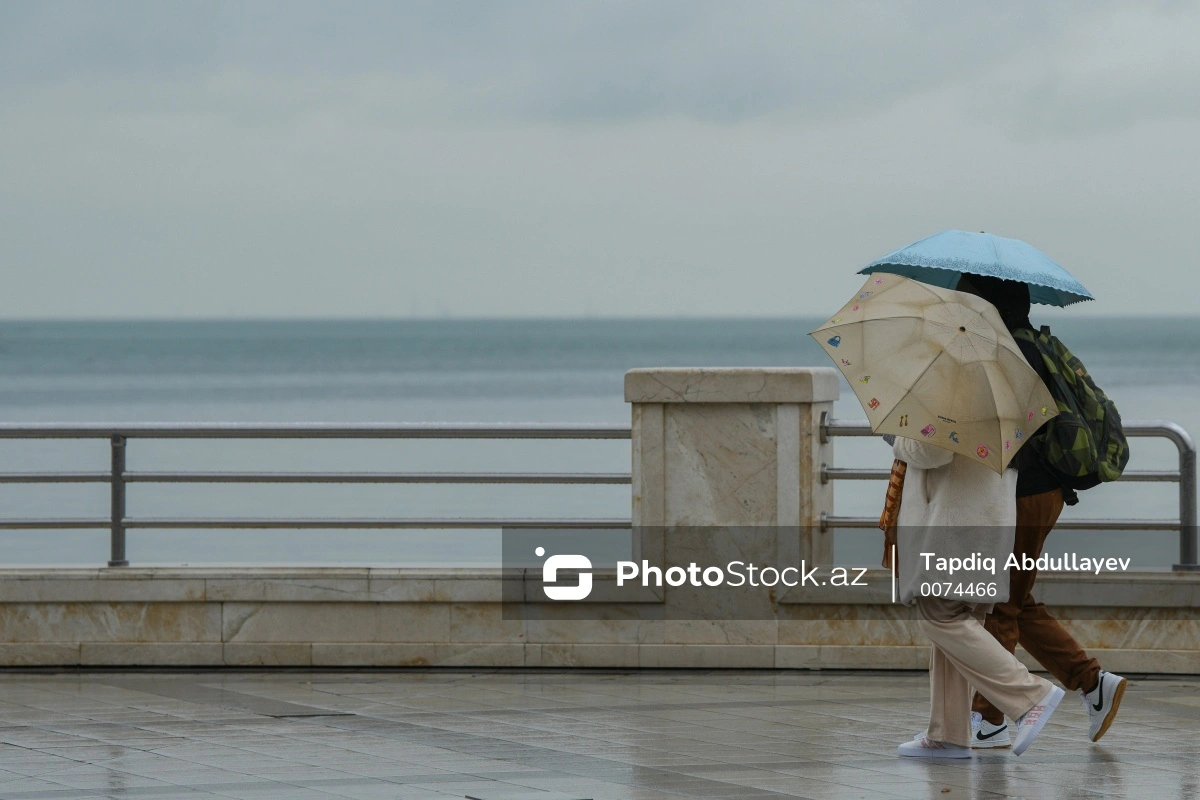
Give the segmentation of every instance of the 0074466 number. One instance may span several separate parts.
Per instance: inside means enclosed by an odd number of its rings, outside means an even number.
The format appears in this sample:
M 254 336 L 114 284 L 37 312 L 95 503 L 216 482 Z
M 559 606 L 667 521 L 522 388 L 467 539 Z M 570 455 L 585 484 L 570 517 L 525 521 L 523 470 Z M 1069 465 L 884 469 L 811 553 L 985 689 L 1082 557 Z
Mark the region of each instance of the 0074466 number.
M 984 598 L 997 596 L 997 585 L 993 583 L 976 583 L 929 582 L 920 584 L 920 597 L 979 597 Z

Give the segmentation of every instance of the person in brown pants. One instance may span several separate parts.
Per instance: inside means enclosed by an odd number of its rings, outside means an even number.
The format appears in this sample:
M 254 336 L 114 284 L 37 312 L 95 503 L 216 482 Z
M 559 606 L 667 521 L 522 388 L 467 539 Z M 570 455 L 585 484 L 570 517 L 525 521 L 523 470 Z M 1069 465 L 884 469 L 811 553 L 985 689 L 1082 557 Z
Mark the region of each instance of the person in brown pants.
M 1095 687 L 1101 670 L 1099 662 L 1087 654 L 1082 647 L 1048 610 L 1045 605 L 1035 600 L 1032 593 L 1037 574 L 1036 569 L 1010 570 L 1010 601 L 996 605 L 985 621 L 985 628 L 1011 652 L 1019 644 L 1069 690 L 1087 690 Z M 1064 506 L 1062 489 L 1017 498 L 1017 522 L 1014 552 L 1019 559 L 1026 555 L 1035 560 L 1041 555 L 1046 538 L 1053 528 Z M 991 713 L 991 706 L 978 694 L 974 706 L 991 723 L 1003 723 L 1003 718 Z
M 1082 692 L 1088 708 L 1090 741 L 1097 741 L 1113 722 L 1126 686 L 1125 678 L 1106 672 L 1032 593 L 1037 575 L 1037 570 L 1012 569 L 1009 576 L 1010 588 L 1007 602 L 996 604 L 983 625 L 1011 653 L 1019 644 L 1068 690 Z M 1063 486 L 1040 457 L 1036 445 L 1040 433 L 1034 435 L 1013 460 L 1018 472 L 1014 553 L 1020 562 L 1025 556 L 1037 560 L 1064 506 L 1078 503 L 1076 492 Z M 1028 318 L 1030 303 L 1027 283 L 964 274 L 957 288 L 980 296 L 996 306 L 1010 331 L 1020 328 L 1033 328 Z M 972 747 L 1007 747 L 1011 742 L 1002 712 L 976 692 L 973 702 Z M 1048 386 L 1051 381 L 1036 346 L 1022 339 L 1016 339 L 1024 356 Z

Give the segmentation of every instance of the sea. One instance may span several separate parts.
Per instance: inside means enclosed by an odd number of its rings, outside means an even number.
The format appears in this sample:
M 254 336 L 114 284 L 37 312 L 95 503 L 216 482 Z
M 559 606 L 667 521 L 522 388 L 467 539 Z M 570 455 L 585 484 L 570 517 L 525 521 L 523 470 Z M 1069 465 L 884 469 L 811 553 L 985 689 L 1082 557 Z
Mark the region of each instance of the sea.
M 630 368 L 684 366 L 828 366 L 827 358 L 807 334 L 822 320 L 801 317 L 772 319 L 426 319 L 346 321 L 204 321 L 0 322 L 0 419 L 7 422 L 550 422 L 628 424 L 631 410 L 623 400 L 623 373 Z M 194 485 L 137 483 L 128 486 L 129 517 L 629 517 L 629 486 L 405 485 Z M 128 470 L 223 471 L 629 471 L 629 441 L 415 440 L 345 441 L 133 440 L 128 444 Z M 494 566 L 501 560 L 499 531 L 393 530 L 389 531 L 302 530 L 298 531 L 133 530 L 128 533 L 128 555 L 132 565 L 247 565 Z M 1167 419 L 1200 435 L 1200 318 L 1090 317 L 1049 309 L 1045 320 L 1085 363 L 1128 420 Z M 108 557 L 107 530 L 0 530 L 0 565 L 103 565 Z M 107 484 L 0 484 L 0 518 L 108 517 Z M 105 440 L 0 440 L 0 472 L 107 470 L 110 454 Z M 1173 484 L 1109 484 L 1084 493 L 1067 517 L 1178 517 L 1178 487 Z M 1178 535 L 1173 532 L 1062 532 L 1052 538 L 1053 548 L 1134 556 L 1138 568 L 1168 567 L 1178 556 Z M 885 488 L 883 482 L 838 482 L 835 506 L 837 515 L 877 515 Z M 877 564 L 881 546 L 878 531 L 841 530 L 834 535 L 836 563 Z M 835 440 L 835 465 L 887 467 L 890 449 L 872 438 Z M 1164 440 L 1133 439 L 1130 469 L 1174 468 L 1176 448 Z M 860 420 L 862 412 L 845 384 L 834 416 Z

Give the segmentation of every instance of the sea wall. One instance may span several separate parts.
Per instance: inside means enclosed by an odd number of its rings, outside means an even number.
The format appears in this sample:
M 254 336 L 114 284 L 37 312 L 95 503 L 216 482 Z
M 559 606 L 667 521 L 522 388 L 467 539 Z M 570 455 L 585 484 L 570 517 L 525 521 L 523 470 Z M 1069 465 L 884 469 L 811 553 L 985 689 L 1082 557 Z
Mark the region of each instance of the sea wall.
M 231 666 L 378 667 L 433 666 L 491 667 L 924 668 L 929 651 L 909 608 L 889 604 L 887 572 L 874 569 L 865 578 L 877 591 L 782 596 L 777 619 L 730 622 L 649 619 L 658 601 L 648 596 L 639 603 L 589 603 L 584 619 L 505 619 L 503 579 L 499 570 L 426 571 L 353 568 L 271 569 L 182 568 L 178 569 L 11 569 L 0 573 L 0 666 Z M 1146 573 L 1112 577 L 1046 576 L 1038 587 L 1079 639 L 1110 670 L 1130 672 L 1200 673 L 1200 577 L 1194 573 Z M 610 576 L 598 575 L 595 596 L 604 598 Z
M 769 595 L 752 619 L 671 618 L 667 591 L 617 591 L 612 573 L 595 572 L 592 593 L 582 602 L 546 604 L 539 570 L 320 568 L 37 568 L 0 570 L 0 666 L 469 667 L 923 668 L 929 650 L 909 607 L 892 604 L 890 575 L 881 569 L 867 570 L 859 587 L 797 587 Z M 659 556 L 688 529 L 772 530 L 771 553 L 789 563 L 830 564 L 832 547 L 820 517 L 833 511 L 833 488 L 820 480 L 822 464 L 834 464 L 833 444 L 820 441 L 820 419 L 838 396 L 838 377 L 832 369 L 673 369 L 630 371 L 624 389 L 632 413 L 632 519 L 642 557 Z M 1037 592 L 1108 669 L 1124 672 L 1200 673 L 1200 572 L 1149 572 L 1093 575 L 1042 575 Z

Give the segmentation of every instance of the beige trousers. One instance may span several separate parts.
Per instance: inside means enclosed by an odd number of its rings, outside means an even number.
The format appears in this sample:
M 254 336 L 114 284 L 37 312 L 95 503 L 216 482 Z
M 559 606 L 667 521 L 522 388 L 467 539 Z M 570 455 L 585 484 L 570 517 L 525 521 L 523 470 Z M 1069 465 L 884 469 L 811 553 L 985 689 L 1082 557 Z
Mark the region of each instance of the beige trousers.
M 1033 675 L 985 629 L 982 623 L 983 611 L 957 600 L 917 597 L 920 628 L 933 643 L 930 664 L 931 708 L 927 735 L 930 739 L 965 746 L 970 746 L 970 718 L 973 694 L 976 690 L 1010 718 L 1015 719 L 1030 709 L 1050 691 L 1052 685 L 1044 679 Z

